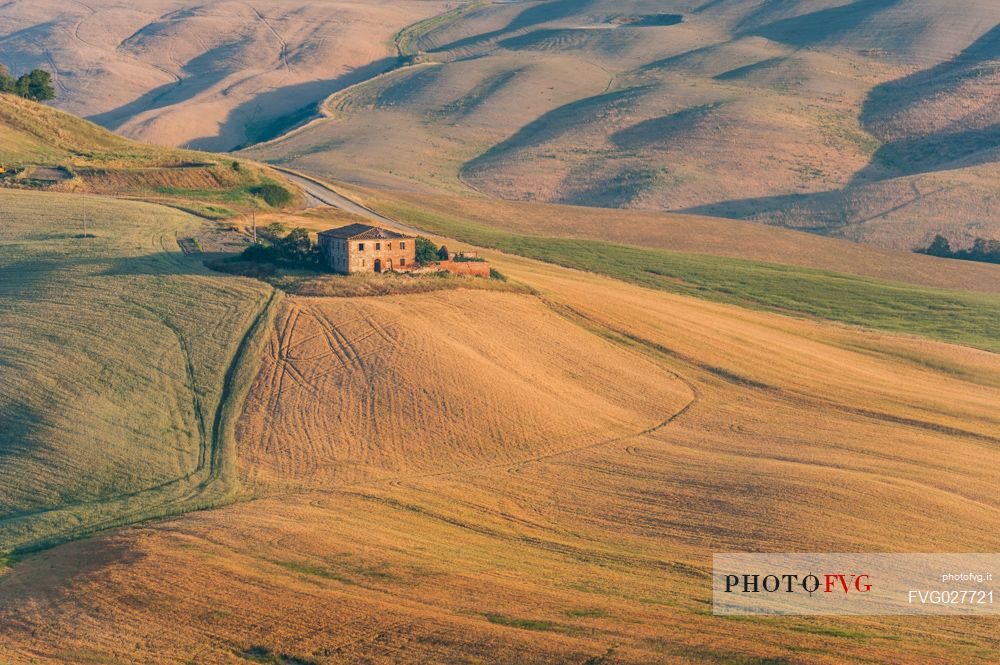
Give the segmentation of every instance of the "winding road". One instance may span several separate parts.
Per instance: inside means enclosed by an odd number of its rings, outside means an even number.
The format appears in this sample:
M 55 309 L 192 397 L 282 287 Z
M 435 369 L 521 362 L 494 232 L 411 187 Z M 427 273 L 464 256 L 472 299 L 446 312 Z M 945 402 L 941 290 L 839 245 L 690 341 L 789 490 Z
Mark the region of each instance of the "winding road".
M 365 217 L 379 224 L 384 224 L 396 229 L 416 234 L 423 233 L 420 229 L 402 223 L 379 213 L 337 192 L 330 186 L 310 177 L 288 169 L 274 166 L 273 168 L 281 173 L 291 182 L 300 188 L 306 194 L 306 207 L 313 208 L 326 206 L 332 207 Z

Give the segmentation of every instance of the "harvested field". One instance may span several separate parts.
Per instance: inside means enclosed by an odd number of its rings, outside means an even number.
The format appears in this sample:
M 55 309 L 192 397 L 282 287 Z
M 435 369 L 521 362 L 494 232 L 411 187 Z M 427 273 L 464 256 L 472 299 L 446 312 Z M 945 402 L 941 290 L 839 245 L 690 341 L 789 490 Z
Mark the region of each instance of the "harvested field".
M 104 169 L 79 169 L 78 174 L 86 182 L 87 188 L 90 192 L 114 195 L 131 193 L 170 190 L 228 190 L 237 188 L 244 184 L 239 174 L 227 166 L 213 164 L 174 168 Z
M 275 331 L 240 427 L 239 459 L 243 475 L 256 482 L 329 486 L 408 474 L 420 475 L 533 459 L 571 448 L 581 448 L 655 427 L 684 407 L 694 397 L 685 385 L 644 358 L 620 350 L 553 314 L 534 297 L 476 291 L 450 291 L 430 294 L 345 300 L 288 299 L 275 321 Z
M 994 546 L 1000 515 L 995 499 L 1000 366 L 996 355 L 945 344 L 844 328 L 677 296 L 517 258 L 503 258 L 498 266 L 544 294 L 542 301 L 521 295 L 453 292 L 421 295 L 412 321 L 399 316 L 400 298 L 335 301 L 292 299 L 283 308 L 240 435 L 241 471 L 272 497 L 65 546 L 27 559 L 0 582 L 0 645 L 11 663 L 81 660 L 229 663 L 254 654 L 297 662 L 697 663 L 986 662 L 998 659 L 996 622 L 942 618 L 779 618 L 750 621 L 710 616 L 706 577 L 712 551 L 985 551 Z M 630 435 L 579 448 L 562 434 L 526 445 L 492 435 L 498 409 L 513 408 L 531 436 L 553 431 L 531 415 L 557 397 L 576 408 L 551 412 L 558 426 L 628 425 Z M 600 381 L 573 363 L 537 363 L 524 334 L 541 323 L 558 334 L 538 340 L 555 357 L 590 356 L 623 369 L 615 383 Z M 446 432 L 448 405 L 462 406 L 463 445 L 447 446 L 447 438 L 396 438 L 389 423 L 419 422 L 427 432 Z M 281 440 L 255 425 L 264 400 L 309 428 L 295 432 L 279 420 L 270 425 Z M 381 395 L 390 381 L 405 381 L 407 400 L 388 402 Z M 664 427 L 643 434 L 640 429 L 672 412 L 678 415 Z M 534 368 L 530 386 L 516 379 L 525 366 Z M 403 459 L 410 445 L 420 447 L 420 461 Z M 273 376 L 281 358 L 287 368 L 282 385 Z

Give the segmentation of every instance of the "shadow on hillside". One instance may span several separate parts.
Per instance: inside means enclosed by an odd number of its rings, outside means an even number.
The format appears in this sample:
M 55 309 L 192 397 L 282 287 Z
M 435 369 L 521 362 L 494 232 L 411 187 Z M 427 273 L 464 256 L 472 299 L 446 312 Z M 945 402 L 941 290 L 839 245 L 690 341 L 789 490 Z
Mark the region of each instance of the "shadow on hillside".
M 1000 122 L 983 128 L 947 133 L 939 133 L 884 144 L 877 150 L 868 164 L 853 176 L 852 184 L 860 184 L 890 178 L 934 172 L 953 170 L 996 162 L 1000 145 Z
M 557 0 L 525 9 L 505 26 L 499 29 L 466 37 L 432 49 L 432 52 L 441 53 L 489 42 L 498 39 L 508 33 L 532 27 L 539 24 L 571 17 L 580 13 L 598 4 L 598 0 Z
M 40 293 L 45 290 L 46 284 L 54 283 L 56 279 L 55 274 L 67 265 L 64 256 L 43 256 L 27 260 L 14 261 L 0 265 L 0 306 L 5 306 L 15 307 L 17 302 L 31 302 L 38 298 Z
M 611 134 L 610 139 L 619 150 L 632 150 L 662 145 L 687 132 L 709 119 L 715 111 L 724 105 L 721 101 L 686 108 L 676 112 L 642 121 Z
M 916 174 L 961 168 L 995 162 L 1000 151 L 1000 122 L 973 129 L 939 131 L 931 134 L 884 143 L 874 154 L 867 165 L 855 174 L 850 183 L 841 189 L 809 194 L 772 196 L 725 201 L 685 209 L 678 212 L 744 219 L 765 215 L 777 219 L 785 217 L 814 220 L 809 227 L 795 226 L 801 230 L 824 234 L 834 233 L 847 223 L 843 200 L 852 187 Z M 996 26 L 952 59 L 930 68 L 878 86 L 871 91 L 863 106 L 860 119 L 863 127 L 877 137 L 881 126 L 937 90 L 959 85 L 963 79 L 990 73 L 1000 60 L 1000 26 Z M 783 28 L 796 31 L 819 20 L 841 29 L 894 4 L 886 0 L 870 3 L 865 1 L 778 22 L 754 33 L 779 40 Z M 781 40 L 799 46 L 807 45 L 804 37 L 797 41 Z M 903 207 L 913 201 L 905 201 L 889 211 Z
M 94 261 L 103 267 L 97 274 L 104 277 L 141 276 L 180 276 L 184 275 L 226 278 L 231 276 L 211 270 L 207 265 L 212 262 L 236 256 L 239 252 L 200 252 L 188 255 L 169 252 L 158 252 L 135 257 L 122 257 L 110 260 Z
M 128 566 L 141 560 L 145 555 L 125 539 L 105 538 L 90 538 L 65 545 L 55 553 L 29 557 L 18 565 L 16 577 L 0 591 L 0 605 L 19 606 L 48 605 L 64 595 L 67 589 L 72 588 L 81 581 L 93 578 L 97 572 L 109 567 Z
M 221 82 L 232 73 L 218 68 L 219 61 L 225 61 L 227 57 L 235 48 L 239 48 L 240 44 L 228 44 L 210 50 L 194 58 L 182 68 L 182 74 L 179 80 L 163 85 L 150 91 L 133 101 L 109 111 L 87 117 L 90 121 L 112 130 L 117 130 L 127 121 L 139 114 L 176 105 L 191 99 Z
M 996 26 L 952 59 L 930 68 L 877 86 L 869 93 L 861 112 L 861 125 L 871 133 L 878 137 L 885 126 L 900 114 L 939 91 L 958 90 L 965 80 L 991 75 L 1000 62 L 1000 26 Z M 894 176 L 915 174 L 970 166 L 996 161 L 996 151 L 1000 146 L 1000 122 L 984 127 L 962 130 L 942 130 L 930 134 L 885 143 L 876 153 L 868 166 L 856 175 L 855 181 L 869 180 L 884 177 L 887 170 Z M 953 121 L 956 125 L 962 119 L 958 110 Z
M 779 217 L 792 216 L 811 220 L 811 225 L 781 225 L 793 229 L 820 234 L 829 234 L 848 224 L 847 214 L 842 210 L 840 199 L 844 195 L 844 190 L 832 190 L 818 193 L 780 195 L 735 199 L 675 210 L 673 212 L 741 220 L 750 220 L 763 215 Z
M 759 23 L 755 26 L 738 31 L 737 36 L 759 36 L 795 47 L 803 48 L 822 43 L 848 32 L 862 27 L 878 14 L 897 5 L 901 4 L 901 0 L 856 0 L 851 3 L 767 23 L 763 16 L 769 9 L 767 2 L 759 12 L 751 15 L 745 22 L 754 22 L 764 18 L 763 26 Z
M 255 144 L 274 139 L 291 130 L 306 123 L 320 115 L 320 105 L 331 95 L 346 88 L 392 70 L 401 64 L 398 57 L 386 57 L 350 71 L 336 78 L 300 83 L 275 89 L 256 96 L 232 110 L 222 124 L 216 136 L 204 137 L 189 142 L 186 147 L 197 150 L 216 151 L 233 151 L 248 148 Z M 245 140 L 235 146 L 229 136 L 245 136 Z M 258 116 L 260 109 L 273 108 L 263 119 Z
M 575 131 L 597 120 L 611 109 L 623 110 L 628 108 L 654 86 L 640 86 L 605 93 L 575 101 L 547 112 L 521 129 L 511 137 L 494 146 L 481 155 L 463 165 L 461 171 L 463 176 L 470 175 L 479 169 L 486 167 L 489 163 L 515 151 L 543 144 Z
M 29 406 L 12 395 L 5 392 L 0 395 L 0 472 L 9 464 L 22 462 L 26 459 L 31 459 L 38 449 L 45 446 L 42 423 L 47 419 L 44 413 Z M 6 495 L 3 504 L 0 504 L 0 521 L 16 516 L 24 511 L 23 507 L 4 505 L 14 498 Z M 0 353 L 0 368 L 5 364 L 3 357 Z
M 276 89 L 255 97 L 231 111 L 217 136 L 207 137 L 190 142 L 189 148 L 216 151 L 228 151 L 243 147 L 247 144 L 269 140 L 316 116 L 319 104 L 332 93 L 390 70 L 399 64 L 399 58 L 387 57 L 353 69 L 342 75 L 331 79 L 301 83 Z M 182 104 L 226 80 L 234 72 L 218 68 L 218 63 L 231 57 L 233 52 L 250 45 L 250 36 L 241 41 L 220 46 L 195 57 L 183 67 L 178 81 L 159 86 L 131 102 L 106 112 L 90 116 L 86 119 L 112 130 L 117 130 L 128 121 L 138 115 Z M 258 118 L 259 111 L 272 105 L 276 109 L 265 118 Z M 238 145 L 234 145 L 231 139 L 220 138 L 233 135 L 248 137 Z

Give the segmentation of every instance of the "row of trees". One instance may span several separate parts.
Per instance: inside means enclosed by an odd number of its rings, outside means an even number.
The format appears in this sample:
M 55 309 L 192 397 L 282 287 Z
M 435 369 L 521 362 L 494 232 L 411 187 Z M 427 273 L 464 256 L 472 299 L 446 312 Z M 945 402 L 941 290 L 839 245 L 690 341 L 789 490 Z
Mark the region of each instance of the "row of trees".
M 945 258 L 993 263 L 1000 263 L 1000 241 L 983 238 L 976 238 L 972 247 L 967 249 L 953 250 L 948 239 L 942 235 L 938 234 L 928 247 L 915 250 L 919 253 Z
M 10 93 L 34 101 L 47 101 L 55 98 L 55 93 L 52 76 L 49 72 L 41 69 L 36 69 L 15 79 L 4 65 L 0 64 L 0 93 Z

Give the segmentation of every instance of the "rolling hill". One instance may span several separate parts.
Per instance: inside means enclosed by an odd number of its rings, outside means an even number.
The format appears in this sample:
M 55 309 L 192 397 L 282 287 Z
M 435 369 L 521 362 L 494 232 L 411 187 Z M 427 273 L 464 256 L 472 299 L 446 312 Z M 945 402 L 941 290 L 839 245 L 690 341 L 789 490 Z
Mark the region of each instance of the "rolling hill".
M 295 201 L 296 191 L 277 173 L 260 165 L 210 153 L 156 147 L 124 138 L 83 119 L 12 95 L 0 94 L 0 165 L 5 169 L 0 175 L 0 187 L 95 194 L 162 202 L 203 217 L 217 219 L 248 211 L 278 209 Z M 268 186 L 283 190 L 275 199 L 277 189 L 268 192 Z
M 247 154 L 367 186 L 459 192 L 472 190 L 503 199 L 694 213 L 751 220 L 903 250 L 913 249 L 941 231 L 965 245 L 976 236 L 1000 237 L 994 208 L 996 171 L 992 77 L 999 10 L 993 2 L 968 0 L 947 9 L 922 1 L 831 2 L 593 2 L 487 3 L 418 33 L 410 47 L 421 63 L 330 97 L 327 119 Z
M 392 7 L 355 2 L 242 2 L 226 0 L 193 3 L 177 0 L 58 2 L 54 0 L 16 0 L 4 4 L 0 20 L 0 60 L 15 70 L 45 67 L 55 74 L 60 107 L 133 138 L 169 146 L 225 150 L 270 137 L 312 113 L 318 102 L 335 90 L 385 69 L 397 56 L 391 42 L 395 31 L 444 7 L 447 3 L 416 0 L 390 3 Z
M 365 185 L 481 193 L 500 198 L 605 207 L 679 211 L 762 222 L 906 251 L 943 232 L 961 247 L 976 237 L 995 238 L 996 118 L 993 89 L 1000 8 L 987 0 L 965 0 L 945 6 L 920 0 L 756 2 L 752 1 L 425 2 L 398 0 L 383 6 L 354 3 L 243 3 L 220 0 L 193 6 L 180 0 L 161 0 L 138 9 L 116 0 L 64 5 L 17 0 L 6 5 L 0 21 L 0 58 L 18 70 L 40 65 L 56 71 L 61 106 L 119 132 L 166 145 L 229 150 L 283 136 L 283 132 L 306 123 L 306 129 L 249 151 L 246 155 Z
M 139 8 L 109 0 L 67 7 L 14 0 L 0 8 L 0 53 L 38 34 L 120 44 L 85 75 L 106 82 L 186 46 L 201 54 L 144 127 L 157 133 L 180 119 L 199 118 L 185 132 L 223 133 L 202 100 L 230 108 L 269 77 L 248 68 L 245 89 L 232 80 L 265 35 L 273 68 L 310 58 L 284 35 L 299 29 L 326 63 L 337 44 L 316 36 L 346 14 L 372 21 L 357 37 L 398 68 L 332 94 L 321 118 L 238 157 L 141 144 L 54 109 L 0 94 L 0 282 L 0 662 L 10 665 L 172 663 L 319 665 L 339 663 L 799 664 L 1000 662 L 1000 627 L 988 618 L 907 616 L 715 617 L 710 578 L 715 552 L 985 552 L 997 548 L 1000 470 L 1000 268 L 854 244 L 847 237 L 900 248 L 938 223 L 914 204 L 858 223 L 829 224 L 847 200 L 889 203 L 895 189 L 956 180 L 931 200 L 962 232 L 992 232 L 955 201 L 985 206 L 991 163 L 968 142 L 953 143 L 955 164 L 930 145 L 959 131 L 990 138 L 990 28 L 1000 17 L 992 3 L 960 0 L 950 8 L 917 0 L 432 2 L 255 4 L 156 0 Z M 356 218 L 342 211 L 284 209 L 259 195 L 261 184 L 292 185 L 252 156 L 339 178 L 337 190 L 453 249 L 475 249 L 506 278 L 484 282 L 407 275 L 408 289 L 336 288 L 353 279 L 290 268 L 316 286 L 306 296 L 269 282 L 208 270 L 198 239 L 238 222 L 241 211 L 315 231 Z M 822 231 L 834 238 L 695 213 L 699 210 Z M 62 70 L 63 92 L 97 103 Z M 965 105 L 969 117 L 950 122 L 952 105 Z M 39 6 L 55 17 L 38 33 Z
M 587 662 L 850 662 L 983 662 L 997 657 L 993 622 L 920 617 L 787 617 L 746 621 L 712 616 L 706 581 L 713 551 L 988 550 L 997 527 L 995 446 L 1000 370 L 995 354 L 888 334 L 866 332 L 659 292 L 531 260 L 495 257 L 499 267 L 543 297 L 470 291 L 383 298 L 282 300 L 237 438 L 240 473 L 258 496 L 251 502 L 132 528 L 28 556 L 0 584 L 0 649 L 9 662 L 286 662 Z M 617 369 L 592 373 L 581 360 L 590 356 Z

